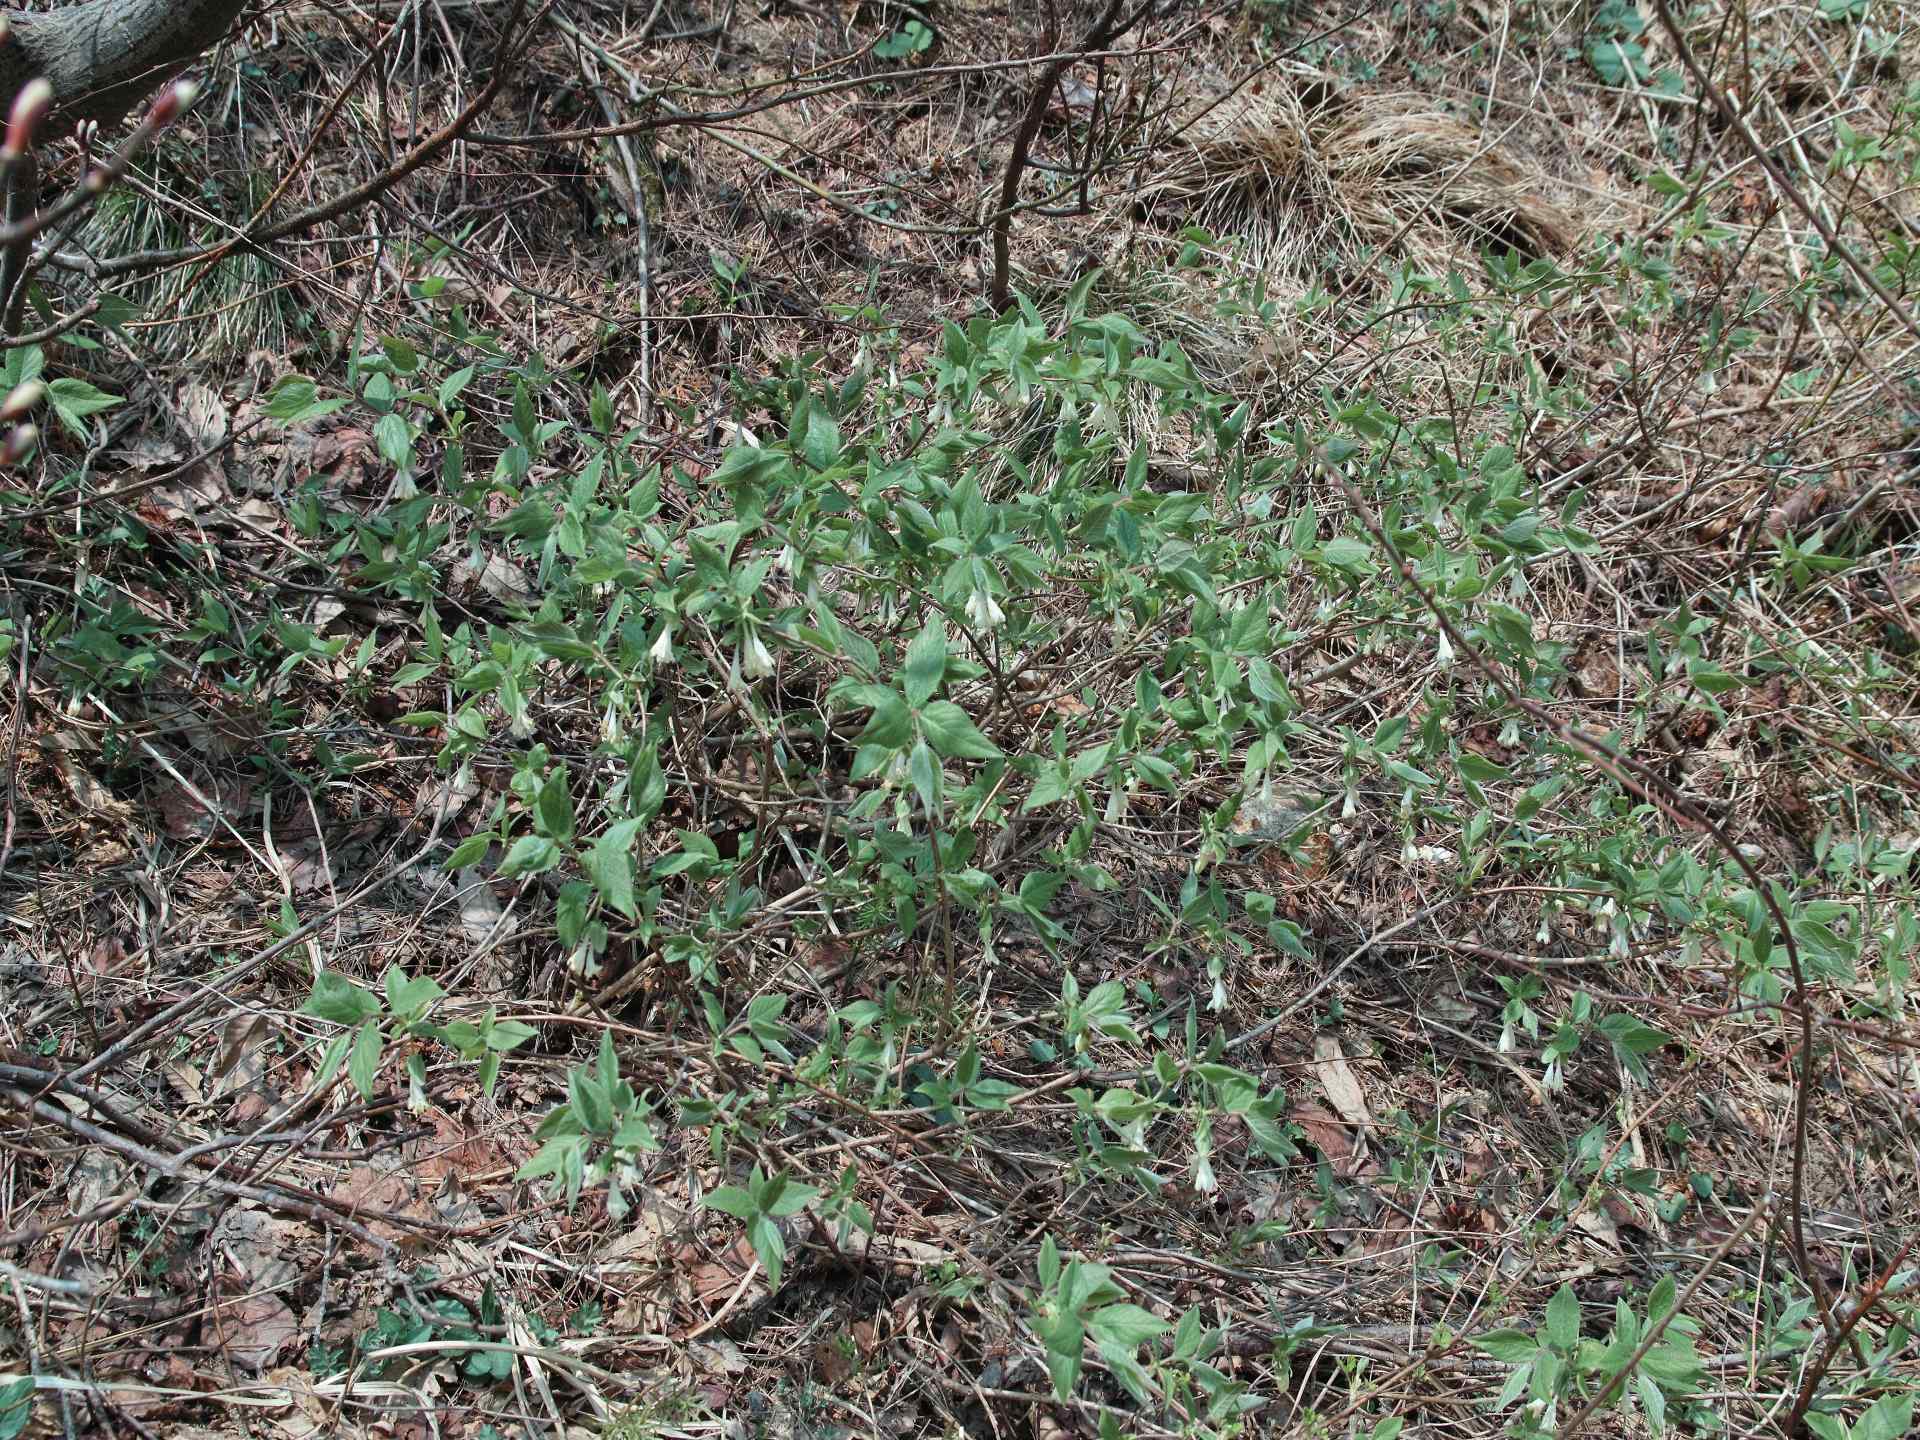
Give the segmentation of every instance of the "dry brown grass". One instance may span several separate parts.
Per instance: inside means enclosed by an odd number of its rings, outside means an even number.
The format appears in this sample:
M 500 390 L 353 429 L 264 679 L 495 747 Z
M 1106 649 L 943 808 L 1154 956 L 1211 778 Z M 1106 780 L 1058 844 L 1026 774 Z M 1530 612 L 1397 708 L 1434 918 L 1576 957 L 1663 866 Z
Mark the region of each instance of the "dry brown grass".
M 1267 233 L 1294 273 L 1310 275 L 1368 253 L 1387 259 L 1405 256 L 1426 270 L 1441 271 L 1485 248 L 1516 248 L 1529 255 L 1564 256 L 1579 234 L 1565 210 L 1551 198 L 1552 179 L 1502 140 L 1466 123 L 1430 95 L 1344 84 L 1327 74 L 1284 74 L 1207 108 L 1191 123 L 1144 197 L 1171 212 L 1186 211 L 1220 234 Z

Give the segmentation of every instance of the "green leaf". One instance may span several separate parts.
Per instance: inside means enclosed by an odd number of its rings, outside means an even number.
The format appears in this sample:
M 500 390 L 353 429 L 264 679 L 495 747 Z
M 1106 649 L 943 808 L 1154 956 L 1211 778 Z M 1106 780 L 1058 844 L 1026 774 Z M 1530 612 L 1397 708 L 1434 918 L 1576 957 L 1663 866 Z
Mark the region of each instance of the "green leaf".
M 926 705 L 920 712 L 921 723 L 928 739 L 942 756 L 949 759 L 966 758 L 986 760 L 1000 758 L 1001 752 L 973 723 L 958 705 L 946 700 L 935 700 Z
M 899 60 L 924 51 L 933 43 L 933 32 L 919 20 L 909 20 L 902 29 L 874 43 L 873 52 L 876 57 L 889 60 Z
M 1470 750 L 1461 750 L 1457 760 L 1457 768 L 1462 776 L 1471 781 L 1483 784 L 1503 781 L 1509 778 L 1509 770 Z
M 924 705 L 937 691 L 944 677 L 947 649 L 943 623 L 936 616 L 915 638 L 907 649 L 902 677 L 902 685 L 908 705 L 918 708 Z
M 1671 1037 L 1665 1033 L 1646 1025 L 1635 1017 L 1620 1012 L 1606 1016 L 1600 1023 L 1599 1029 L 1607 1038 L 1616 1056 L 1636 1079 L 1645 1079 L 1648 1072 L 1643 1058 L 1670 1043 Z
M 883 686 L 859 686 L 864 696 L 856 702 L 871 705 L 874 711 L 860 738 L 861 744 L 887 750 L 897 750 L 905 744 L 912 732 L 912 713 L 903 697 L 897 692 Z
M 654 1151 L 660 1148 L 659 1142 L 645 1114 L 637 1110 L 622 1117 L 611 1142 L 614 1149 L 630 1151 L 637 1150 Z
M 1663 1340 L 1644 1356 L 1641 1363 L 1644 1370 L 1664 1389 L 1672 1393 L 1689 1394 L 1698 1388 L 1704 1379 L 1705 1372 L 1691 1339 L 1681 1336 L 1675 1336 L 1671 1326 Z M 1675 1321 L 1675 1327 L 1683 1321 Z
M 1337 536 L 1320 548 L 1320 558 L 1323 563 L 1333 568 L 1349 570 L 1365 570 L 1370 568 L 1371 546 L 1366 542 L 1351 536 Z
M 468 365 L 447 376 L 437 388 L 436 399 L 441 409 L 446 409 L 457 396 L 470 384 L 476 373 L 476 366 Z
M 1647 1321 L 1649 1325 L 1660 1323 L 1674 1307 L 1676 1300 L 1677 1284 L 1671 1274 L 1665 1274 L 1657 1281 L 1649 1294 L 1647 1310 Z
M 1687 665 L 1687 674 L 1692 683 L 1705 694 L 1717 695 L 1742 686 L 1746 682 L 1705 660 L 1688 660 Z
M 14 388 L 38 377 L 45 371 L 45 357 L 43 349 L 38 345 L 28 345 L 7 349 L 0 353 L 0 384 L 10 391 Z
M 1658 1385 L 1645 1372 L 1634 1374 L 1634 1388 L 1640 1397 L 1647 1416 L 1648 1427 L 1657 1436 L 1664 1433 L 1666 1409 L 1666 1396 Z
M 718 1210 L 744 1220 L 748 1219 L 759 1213 L 758 1203 L 754 1196 L 740 1187 L 729 1185 L 719 1187 L 706 1194 L 703 1204 L 708 1208 Z
M 928 814 L 932 814 L 938 811 L 941 792 L 941 769 L 932 751 L 924 740 L 915 744 L 909 756 L 909 778 Z
M 389 965 L 384 977 L 388 1008 L 395 1016 L 415 1016 L 445 993 L 430 976 L 411 978 L 398 965 Z
M 521 1022 L 509 1020 L 485 1027 L 485 1042 L 488 1049 L 499 1052 L 508 1052 L 534 1038 L 537 1033 L 533 1028 Z M 488 1015 L 493 1014 L 490 1008 Z
M 375 1092 L 375 1085 L 383 1049 L 383 1043 L 378 1023 L 370 1019 L 362 1023 L 355 1035 L 347 1066 L 348 1077 L 364 1100 L 371 1100 Z
M 754 1251 L 767 1271 L 770 1287 L 779 1288 L 785 1251 L 784 1237 L 775 1220 L 761 1214 L 748 1223 L 748 1237 Z
M 1570 1352 L 1579 1341 L 1580 1321 L 1580 1308 L 1578 1300 L 1570 1286 L 1563 1284 L 1549 1302 L 1546 1314 L 1546 1336 L 1549 1344 L 1563 1352 Z
M 81 440 L 89 440 L 92 436 L 84 422 L 87 417 L 123 403 L 123 397 L 102 391 L 88 382 L 71 376 L 52 381 L 46 388 L 49 402 L 63 423 Z
M 1245 1113 L 1242 1118 L 1255 1142 L 1264 1154 L 1275 1160 L 1287 1161 L 1297 1157 L 1298 1149 L 1293 1140 L 1294 1131 L 1284 1124 L 1256 1109 Z
M 1257 700 L 1272 704 L 1285 704 L 1288 699 L 1284 686 L 1270 662 L 1263 657 L 1253 656 L 1247 662 L 1247 668 L 1249 688 Z
M 443 863 L 443 868 L 451 871 L 470 866 L 482 858 L 498 837 L 491 832 L 477 832 L 461 842 L 449 855 Z
M 797 1213 L 818 1197 L 819 1192 L 814 1188 L 789 1182 L 783 1184 L 783 1188 L 765 1207 L 766 1213 L 776 1217 L 785 1217 Z
M 316 1090 L 331 1081 L 344 1059 L 348 1048 L 354 1039 L 354 1031 L 343 1029 L 337 1033 L 329 1044 L 314 1072 L 313 1082 Z
M 575 819 L 568 787 L 565 766 L 560 766 L 545 777 L 539 789 L 536 810 L 542 833 L 563 842 L 571 839 L 575 832 Z
M 1127 1302 L 1105 1306 L 1093 1312 L 1087 1319 L 1087 1327 L 1096 1342 L 1103 1350 L 1110 1347 L 1127 1353 L 1165 1333 L 1171 1324 L 1138 1305 Z
M 516 1179 L 529 1180 L 550 1176 L 557 1176 L 563 1173 L 567 1152 L 578 1154 L 584 1142 L 578 1134 L 564 1134 L 550 1137 L 533 1156 L 528 1159 L 516 1173 Z
M 324 970 L 316 977 L 312 992 L 302 1008 L 303 1012 L 335 1023 L 351 1026 L 379 1015 L 382 1008 L 379 998 L 373 993 L 347 979 L 336 971 Z
M 1077 1316 L 1070 1314 L 1061 1317 L 1055 1325 L 1040 1332 L 1047 1348 L 1046 1361 L 1057 1399 L 1064 1400 L 1069 1397 L 1078 1378 L 1082 1362 L 1081 1345 L 1084 1332 Z
M 1176 767 L 1157 755 L 1143 753 L 1133 756 L 1131 767 L 1139 777 L 1171 794 L 1180 794 L 1180 776 Z
M 391 465 L 398 467 L 410 464 L 412 459 L 413 436 L 407 422 L 396 413 L 390 412 L 380 417 L 373 427 L 373 435 L 378 453 Z
M 1530 1393 L 1536 1400 L 1547 1401 L 1554 1397 L 1557 1386 L 1569 1367 L 1554 1350 L 1544 1348 L 1536 1352 L 1531 1369 Z
M 561 859 L 561 852 L 555 841 L 543 836 L 523 836 L 510 848 L 497 873 L 502 878 L 510 878 L 522 874 L 537 874 L 553 868 Z
M 833 418 L 822 405 L 817 402 L 809 406 L 802 452 L 809 466 L 816 471 L 825 471 L 839 460 L 843 444 L 840 430 Z
M 294 374 L 283 377 L 275 383 L 262 410 L 263 417 L 286 424 L 298 423 L 322 417 L 342 408 L 346 403 L 345 399 L 321 400 L 315 383 L 303 376 Z
M 1053 870 L 1037 870 L 1029 872 L 1021 878 L 1017 893 L 1022 906 L 1038 911 L 1044 911 L 1052 902 L 1069 878 L 1064 872 Z
M 568 1088 L 571 1107 L 584 1130 L 592 1134 L 609 1134 L 613 1127 L 611 1100 L 606 1088 L 583 1067 L 576 1067 L 569 1071 Z
M 1517 1364 L 1508 1376 L 1492 1407 L 1497 1410 L 1505 1408 L 1525 1394 L 1534 1373 L 1534 1359 L 1551 1359 L 1550 1353 L 1534 1348 L 1530 1353 L 1534 1358 Z
M 638 918 L 634 884 L 634 845 L 644 821 L 630 818 L 611 825 L 582 857 L 583 867 L 607 905 L 630 922 Z
M 23 1433 L 32 1417 L 36 1382 L 30 1375 L 12 1381 L 0 1387 L 0 1440 L 12 1440 Z
M 1499 1360 L 1509 1363 L 1518 1363 L 1530 1360 L 1537 1351 L 1539 1342 L 1533 1335 L 1517 1329 L 1506 1328 L 1493 1331 L 1485 1335 L 1471 1338 L 1472 1345 Z
M 1860 1418 L 1854 1426 L 1854 1440 L 1895 1440 L 1913 1434 L 1912 1424 L 1915 1401 L 1912 1395 L 1889 1395 L 1881 1396 Z

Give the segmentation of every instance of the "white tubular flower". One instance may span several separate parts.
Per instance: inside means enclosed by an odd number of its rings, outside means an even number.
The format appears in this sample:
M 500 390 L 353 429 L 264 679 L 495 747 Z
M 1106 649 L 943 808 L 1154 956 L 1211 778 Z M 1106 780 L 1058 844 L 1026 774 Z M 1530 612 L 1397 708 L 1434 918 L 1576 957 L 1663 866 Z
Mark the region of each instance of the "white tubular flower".
M 757 634 L 749 633 L 741 653 L 740 668 L 743 677 L 750 680 L 762 678 L 771 674 L 774 668 L 773 657 Z
M 978 629 L 988 630 L 996 628 L 1005 621 L 1005 614 L 990 594 L 983 589 L 974 592 L 967 606 L 968 617 Z
M 673 644 L 673 628 L 670 624 L 663 626 L 661 633 L 652 645 L 648 653 L 650 661 L 659 666 L 672 666 L 675 662 L 675 654 Z

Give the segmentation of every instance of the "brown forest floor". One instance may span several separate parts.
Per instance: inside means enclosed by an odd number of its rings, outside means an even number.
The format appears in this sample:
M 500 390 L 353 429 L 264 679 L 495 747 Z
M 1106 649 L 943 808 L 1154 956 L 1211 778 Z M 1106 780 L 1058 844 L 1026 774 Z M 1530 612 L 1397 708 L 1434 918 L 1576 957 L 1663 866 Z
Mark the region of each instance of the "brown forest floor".
M 466 144 L 313 239 L 146 282 L 139 317 L 98 349 L 50 342 L 48 367 L 126 397 L 90 443 L 52 428 L 21 512 L 61 473 L 119 500 L 5 521 L 6 613 L 29 636 L 90 571 L 171 646 L 204 593 L 376 655 L 369 685 L 335 662 L 301 663 L 250 696 L 181 644 L 140 690 L 80 696 L 42 643 L 15 643 L 4 691 L 7 846 L 0 886 L 0 1079 L 11 1107 L 0 1151 L 0 1369 L 50 1376 L 29 1434 L 1089 1436 L 1110 1406 L 1127 1434 L 1211 1433 L 1130 1401 L 1095 1357 L 1075 1401 L 1054 1400 L 1026 1306 L 1042 1237 L 1108 1266 L 1130 1301 L 1227 1328 L 1216 1366 L 1265 1400 L 1250 1433 L 1495 1435 L 1504 1365 L 1456 1337 L 1535 1326 L 1569 1284 L 1597 1335 L 1664 1274 L 1694 1280 L 1702 1400 L 1735 1433 L 1763 1433 L 1789 1402 L 1811 1339 L 1778 1317 L 1797 1287 L 1788 1225 L 1742 1225 L 1792 1185 L 1798 1022 L 1743 992 L 1732 950 L 1657 911 L 1615 937 L 1574 872 L 1644 878 L 1674 856 L 1720 865 L 1711 837 L 1656 810 L 1603 824 L 1590 765 L 1544 802 L 1546 841 L 1461 883 L 1458 830 L 1409 834 L 1391 780 L 1345 788 L 1351 745 L 1392 715 L 1424 715 L 1444 671 L 1429 628 L 1388 626 L 1317 574 L 1279 575 L 1294 643 L 1273 659 L 1307 716 L 1289 758 L 1306 830 L 1237 851 L 1211 872 L 1230 899 L 1265 891 L 1308 938 L 1305 956 L 1256 940 L 1229 955 L 1225 1011 L 1211 1013 L 1208 945 L 1171 923 L 1211 816 L 1241 780 L 1232 754 L 1098 825 L 1090 857 L 1119 883 L 1059 892 L 1060 954 L 1017 927 L 956 941 L 969 1032 L 1021 1103 L 958 1125 L 820 1096 L 719 1164 L 698 1129 L 670 1131 L 615 1217 L 594 1188 L 574 1207 L 515 1176 L 566 1079 L 611 1034 L 630 1080 L 670 1107 L 755 1092 L 669 958 L 616 935 L 599 976 L 569 969 L 548 889 L 438 862 L 512 798 L 504 749 L 454 788 L 405 712 L 447 707 L 446 692 L 390 680 L 414 652 L 421 606 L 368 601 L 294 524 L 294 497 L 313 482 L 340 511 L 376 515 L 397 496 L 370 413 L 354 406 L 296 428 L 261 423 L 270 384 L 296 370 L 341 394 L 347 355 L 466 322 L 551 371 L 550 413 L 584 415 L 597 385 L 694 513 L 728 438 L 772 423 L 752 384 L 796 369 L 829 386 L 872 359 L 912 374 L 984 303 L 992 252 L 983 234 L 1032 78 L 1005 60 L 1070 46 L 1094 14 L 1027 6 L 567 1 L 552 12 L 480 127 L 497 138 L 595 126 L 666 86 L 684 110 L 788 97 L 737 119 L 596 143 Z M 1121 310 L 1269 428 L 1377 393 L 1418 417 L 1579 390 L 1576 421 L 1537 412 L 1516 461 L 1555 504 L 1578 490 L 1592 547 L 1529 577 L 1536 635 L 1562 649 L 1555 718 L 1615 736 L 1765 873 L 1820 901 L 1858 968 L 1816 983 L 1821 1073 L 1809 1099 L 1803 1223 L 1816 1283 L 1839 1293 L 1900 1266 L 1920 1213 L 1910 926 L 1915 705 L 1912 325 L 1821 269 L 1819 237 L 1696 87 L 1608 82 L 1584 54 L 1590 5 L 1169 6 L 1104 62 L 1069 68 L 1034 154 L 1066 174 L 1090 131 L 1112 148 L 1080 214 L 1015 219 L 1013 284 L 1045 314 L 1096 268 L 1093 310 Z M 159 247 L 250 211 L 317 133 L 283 205 L 329 196 L 449 118 L 478 85 L 503 6 L 272 6 L 206 67 L 212 93 L 94 221 L 96 246 Z M 1837 21 L 1806 5 L 1726 18 L 1716 5 L 1687 27 L 1778 163 L 1860 250 L 1893 267 L 1916 232 L 1909 44 L 1877 59 L 1859 29 L 1898 35 L 1905 11 Z M 1212 1126 L 1213 1189 L 1172 1158 L 1157 1192 L 1074 1166 L 1075 1087 L 1133 1085 L 1146 1054 L 1181 1051 L 1190 999 L 1233 1063 L 1284 1091 L 1299 1158 L 1272 1162 L 1232 1120 Z M 300 1009 L 321 966 L 373 984 L 392 965 L 535 1029 L 492 1091 L 423 1042 L 391 1042 L 373 1102 L 315 1078 L 332 1027 Z M 779 992 L 797 1034 L 956 960 L 923 930 L 807 925 L 802 906 L 752 924 L 720 981 L 731 1005 Z M 1619 282 L 1501 302 L 1475 376 L 1426 322 L 1382 328 L 1399 268 L 1481 277 L 1487 247 L 1582 270 L 1611 236 Z M 734 846 L 769 813 L 752 729 L 716 695 L 686 720 L 653 855 L 686 829 Z M 830 1187 L 844 1172 L 877 1228 L 851 1247 L 796 1222 L 777 1289 L 738 1222 L 700 1199 L 766 1158 Z M 1126 705 L 1147 639 L 1080 627 L 1064 593 L 1021 716 L 1035 735 Z M 1045 1046 L 1063 969 L 1130 987 L 1142 1047 L 1100 1044 L 1083 1072 Z M 1647 645 L 1682 613 L 1720 657 L 1726 628 L 1781 664 L 1721 695 L 1650 676 Z M 446 541 L 442 615 L 499 623 L 526 580 L 475 531 Z M 1550 1070 L 1541 1049 L 1579 996 L 1668 1036 L 1639 1077 L 1599 1040 Z M 598 698 L 554 689 L 534 697 L 536 733 L 562 753 L 593 749 Z M 913 76 L 833 89 L 919 15 L 938 33 Z M 1461 710 L 1444 721 L 1489 772 L 1519 762 L 1533 736 Z M 1177 425 L 1129 416 L 1179 487 L 1206 488 Z M 1913 1343 L 1886 1313 L 1861 1331 L 1912 1381 Z M 1310 473 L 1296 496 L 1338 534 L 1342 494 Z M 1715 235 L 1685 239 L 1693 206 L 1646 183 L 1657 169 L 1682 177 Z M 1843 174 L 1828 165 L 1845 134 L 1880 136 L 1882 154 Z M 386 57 L 329 120 L 324 115 L 373 35 Z M 1638 41 L 1654 71 L 1681 72 L 1652 9 Z M 467 396 L 476 433 L 510 414 L 510 387 Z M 1033 818 L 997 857 L 1012 866 L 1058 838 Z M 1178 1114 L 1156 1120 L 1156 1154 L 1192 1154 Z M 800 893 L 805 876 L 770 863 L 762 894 Z M 1612 1413 L 1588 1433 L 1644 1434 L 1646 1416 Z M 1864 878 L 1847 857 L 1871 838 L 1886 861 Z M 1222 307 L 1257 279 L 1267 316 Z M 1501 1017 L 1529 993 L 1539 1035 Z M 1798 573 L 1782 541 L 1826 544 Z

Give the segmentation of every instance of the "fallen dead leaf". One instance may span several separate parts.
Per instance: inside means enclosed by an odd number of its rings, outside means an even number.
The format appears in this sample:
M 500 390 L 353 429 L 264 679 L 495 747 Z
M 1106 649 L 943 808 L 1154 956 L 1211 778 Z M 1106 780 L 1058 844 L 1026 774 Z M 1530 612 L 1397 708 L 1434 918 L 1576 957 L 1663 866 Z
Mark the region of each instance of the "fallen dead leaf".
M 212 1244 L 235 1273 L 242 1277 L 248 1289 L 274 1290 L 301 1276 L 315 1260 L 313 1232 L 305 1220 L 282 1216 L 252 1205 L 235 1205 L 222 1214 L 211 1235 Z
M 132 828 L 137 818 L 132 806 L 117 797 L 85 768 L 82 755 L 94 747 L 82 737 L 68 733 L 48 736 L 39 741 L 43 754 L 62 781 L 74 802 L 86 813 Z
M 80 1215 L 96 1209 L 121 1192 L 129 1183 L 129 1168 L 118 1156 L 101 1147 L 91 1146 L 81 1152 L 68 1173 L 66 1191 L 70 1213 Z M 90 1237 L 87 1248 L 100 1247 L 96 1253 L 103 1253 L 118 1241 L 118 1222 L 114 1221 L 102 1226 L 90 1227 L 82 1233 Z
M 1338 1039 L 1330 1035 L 1321 1035 L 1315 1039 L 1315 1069 L 1324 1090 L 1335 1111 L 1349 1124 L 1365 1134 L 1370 1134 L 1374 1127 L 1363 1089 L 1345 1057 Z
M 258 1011 L 242 1011 L 233 1015 L 223 1027 L 218 1057 L 208 1078 L 212 1081 L 212 1093 L 218 1098 L 249 1087 L 258 1081 L 267 1064 L 264 1048 L 273 1033 L 266 1014 Z
M 232 428 L 231 414 L 222 397 L 211 388 L 196 381 L 190 380 L 181 385 L 176 397 L 177 412 L 185 427 L 202 448 L 210 448 L 223 441 Z
M 1356 1136 L 1330 1111 L 1314 1102 L 1299 1102 L 1289 1109 L 1289 1120 L 1301 1128 L 1309 1142 L 1333 1168 L 1335 1173 L 1344 1178 L 1353 1175 L 1361 1152 Z
M 182 475 L 168 485 L 156 487 L 148 492 L 148 501 L 165 520 L 174 522 L 190 520 L 204 521 L 213 508 L 222 504 L 227 499 L 225 489 L 203 465 Z
M 820 1337 L 813 1345 L 810 1357 L 813 1373 L 819 1382 L 830 1387 L 838 1387 L 853 1374 L 855 1367 L 855 1347 L 850 1337 L 842 1331 Z
M 312 1378 L 303 1368 L 290 1366 L 272 1370 L 262 1376 L 262 1386 L 286 1395 L 286 1406 L 275 1417 L 281 1434 L 288 1440 L 312 1440 L 320 1435 L 333 1433 L 334 1415 L 328 1403 L 315 1392 Z
M 382 1173 L 367 1165 L 356 1167 L 331 1188 L 331 1199 L 351 1205 L 359 1219 L 381 1238 L 398 1241 L 410 1238 L 415 1232 L 409 1228 L 391 1223 L 381 1217 L 389 1216 L 422 1219 L 428 1206 L 419 1200 L 407 1175 L 398 1171 Z
M 498 600 L 507 601 L 526 600 L 533 592 L 533 585 L 524 569 L 499 554 L 491 554 L 479 566 L 465 559 L 454 567 L 454 576 L 457 581 L 480 590 Z
M 479 944 L 491 938 L 502 938 L 512 933 L 515 923 L 510 917 L 502 924 L 504 909 L 492 890 L 488 873 L 476 866 L 463 869 L 457 875 L 458 924 L 462 933 L 471 943 Z
M 1574 1223 L 1577 1228 L 1610 1252 L 1618 1254 L 1622 1248 L 1617 1227 L 1610 1216 L 1592 1207 L 1587 1207 L 1578 1212 L 1574 1218 Z
M 299 1325 L 291 1309 L 277 1294 L 249 1294 L 230 1306 L 218 1307 L 214 1328 L 228 1358 L 238 1368 L 253 1371 L 266 1369 L 298 1336 Z

